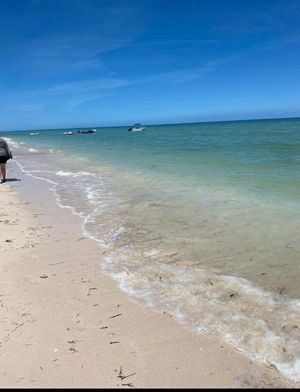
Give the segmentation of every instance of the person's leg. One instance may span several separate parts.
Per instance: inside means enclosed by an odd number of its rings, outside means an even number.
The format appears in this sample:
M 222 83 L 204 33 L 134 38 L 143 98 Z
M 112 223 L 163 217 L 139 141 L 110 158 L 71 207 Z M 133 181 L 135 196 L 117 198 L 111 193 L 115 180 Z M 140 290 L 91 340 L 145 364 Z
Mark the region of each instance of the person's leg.
M 6 180 L 6 164 L 4 163 L 0 163 L 0 167 L 1 179 L 1 183 L 5 182 Z

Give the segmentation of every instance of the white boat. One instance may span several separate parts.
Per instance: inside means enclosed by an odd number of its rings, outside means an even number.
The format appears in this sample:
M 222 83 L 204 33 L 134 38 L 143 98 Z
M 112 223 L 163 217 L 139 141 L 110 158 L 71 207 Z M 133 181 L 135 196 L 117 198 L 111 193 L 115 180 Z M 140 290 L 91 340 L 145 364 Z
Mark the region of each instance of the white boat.
M 40 133 L 36 132 L 33 132 L 29 134 L 32 136 L 33 135 L 38 135 Z
M 73 132 L 72 131 L 68 131 L 63 133 L 65 135 L 73 135 Z
M 128 130 L 128 131 L 135 132 L 143 131 L 146 128 L 140 125 L 142 124 L 138 123 L 137 123 L 132 126 L 134 127 L 130 127 Z

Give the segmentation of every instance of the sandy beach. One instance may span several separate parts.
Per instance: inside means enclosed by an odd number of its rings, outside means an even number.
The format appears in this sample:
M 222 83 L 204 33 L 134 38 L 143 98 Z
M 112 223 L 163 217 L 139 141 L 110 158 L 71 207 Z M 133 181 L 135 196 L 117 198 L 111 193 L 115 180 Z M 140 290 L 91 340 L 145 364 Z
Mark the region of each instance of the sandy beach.
M 8 182 L 0 187 L 1 266 L 0 315 L 1 325 L 0 348 L 0 387 L 4 388 L 71 388 L 130 388 L 182 388 L 237 388 L 241 387 L 264 388 L 292 388 L 297 386 L 284 380 L 275 369 L 254 363 L 247 357 L 216 337 L 208 334 L 197 334 L 186 329 L 170 315 L 136 303 L 120 290 L 116 282 L 101 272 L 101 259 L 104 251 L 97 242 L 84 237 L 81 230 L 81 219 L 69 209 L 58 207 L 47 183 L 23 174 L 13 160 L 8 165 Z

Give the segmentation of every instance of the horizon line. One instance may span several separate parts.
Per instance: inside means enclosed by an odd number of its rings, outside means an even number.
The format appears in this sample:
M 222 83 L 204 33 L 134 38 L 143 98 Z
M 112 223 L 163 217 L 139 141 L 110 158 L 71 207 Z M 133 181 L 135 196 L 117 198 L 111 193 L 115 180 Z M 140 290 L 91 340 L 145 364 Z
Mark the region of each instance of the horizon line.
M 199 123 L 204 124 L 211 123 L 234 122 L 255 121 L 278 120 L 296 119 L 300 119 L 300 116 L 294 116 L 290 117 L 279 117 L 263 118 L 245 119 L 223 120 L 201 121 L 182 122 L 166 123 L 162 123 L 142 124 L 148 126 L 161 126 L 170 125 L 191 124 L 195 124 Z M 93 126 L 73 127 L 69 126 L 60 128 L 61 127 L 55 128 L 35 128 L 7 130 L 0 130 L 0 133 L 5 132 L 18 132 L 35 131 L 39 130 L 40 131 L 49 131 L 63 129 L 63 130 L 68 129 L 75 129 L 98 128 L 118 128 L 132 126 L 132 124 L 126 124 L 122 125 L 114 125 L 104 126 L 106 125 L 99 126 L 91 125 Z

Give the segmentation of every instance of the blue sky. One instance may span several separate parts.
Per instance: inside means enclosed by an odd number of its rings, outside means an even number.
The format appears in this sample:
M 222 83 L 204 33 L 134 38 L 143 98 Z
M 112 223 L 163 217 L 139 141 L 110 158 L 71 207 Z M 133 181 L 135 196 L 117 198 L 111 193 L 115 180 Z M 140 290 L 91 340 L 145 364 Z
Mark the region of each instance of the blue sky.
M 126 125 L 136 122 L 147 124 L 300 116 L 300 0 L 84 0 L 0 0 L 0 130 Z

